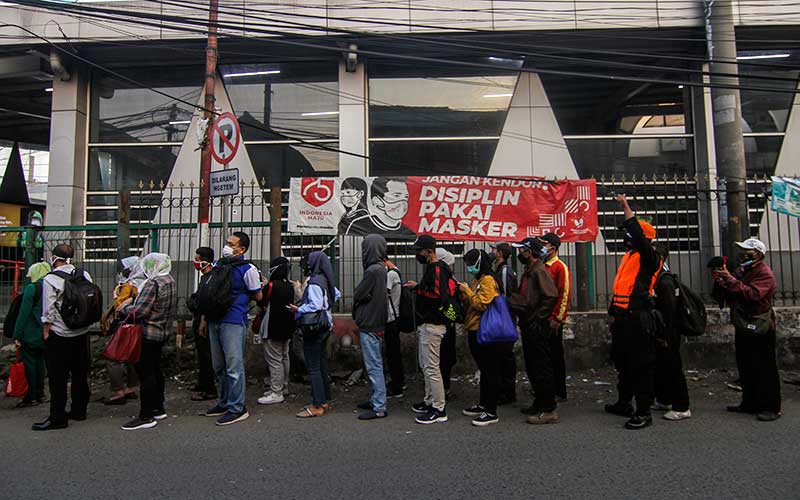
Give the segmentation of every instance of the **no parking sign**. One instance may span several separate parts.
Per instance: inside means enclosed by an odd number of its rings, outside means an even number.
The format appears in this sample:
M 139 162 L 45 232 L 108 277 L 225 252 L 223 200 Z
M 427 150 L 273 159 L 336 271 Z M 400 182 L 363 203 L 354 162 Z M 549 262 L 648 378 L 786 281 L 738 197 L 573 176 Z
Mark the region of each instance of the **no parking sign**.
M 226 112 L 219 116 L 213 125 L 211 136 L 211 151 L 212 155 L 217 162 L 223 165 L 230 163 L 233 159 L 239 147 L 241 139 L 241 134 L 238 122 L 235 116 L 231 112 Z

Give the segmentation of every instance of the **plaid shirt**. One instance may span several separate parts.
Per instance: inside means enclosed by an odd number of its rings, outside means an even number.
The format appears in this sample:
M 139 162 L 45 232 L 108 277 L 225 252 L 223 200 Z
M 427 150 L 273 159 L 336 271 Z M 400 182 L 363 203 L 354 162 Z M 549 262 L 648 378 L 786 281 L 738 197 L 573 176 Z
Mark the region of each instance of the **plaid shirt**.
M 173 315 L 177 304 L 176 284 L 173 278 L 168 276 L 159 276 L 147 282 L 141 291 L 133 305 L 126 308 L 126 314 L 131 315 L 131 319 L 143 326 L 143 334 L 144 338 L 151 341 L 164 342 L 169 334 Z

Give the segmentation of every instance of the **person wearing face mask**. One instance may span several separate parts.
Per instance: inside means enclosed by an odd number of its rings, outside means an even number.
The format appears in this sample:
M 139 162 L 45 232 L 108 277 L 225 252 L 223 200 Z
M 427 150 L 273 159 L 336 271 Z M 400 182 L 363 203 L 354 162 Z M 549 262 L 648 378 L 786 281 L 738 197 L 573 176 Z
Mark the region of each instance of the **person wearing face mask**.
M 567 400 L 565 355 L 563 341 L 563 325 L 568 313 L 571 297 L 571 288 L 569 267 L 557 257 L 561 242 L 559 236 L 554 233 L 549 233 L 540 238 L 544 248 L 544 264 L 558 290 L 558 299 L 549 319 L 550 326 L 553 331 L 552 344 L 556 395 L 563 400 Z
M 534 401 L 529 408 L 523 409 L 523 413 L 530 415 L 527 421 L 532 424 L 554 424 L 560 420 L 556 410 L 554 371 L 551 344 L 552 331 L 550 327 L 549 318 L 556 303 L 558 291 L 543 263 L 543 245 L 538 238 L 527 238 L 513 245 L 518 251 L 517 258 L 524 267 L 518 288 L 509 299 L 509 307 L 517 316 L 520 329 L 526 370 L 534 395 Z
M 467 306 L 464 324 L 470 351 L 480 371 L 480 399 L 478 404 L 463 410 L 464 415 L 473 417 L 472 425 L 484 427 L 498 422 L 497 407 L 502 385 L 502 374 L 503 362 L 509 351 L 513 351 L 513 342 L 478 344 L 477 335 L 482 315 L 499 294 L 498 285 L 493 275 L 489 256 L 484 250 L 472 249 L 464 255 L 464 261 L 467 266 L 467 272 L 474 277 L 472 284 L 460 283 L 459 290 Z
M 439 364 L 442 340 L 446 332 L 446 324 L 448 320 L 442 312 L 442 307 L 447 298 L 456 294 L 455 285 L 451 291 L 447 285 L 453 280 L 450 269 L 442 262 L 438 260 L 436 253 L 436 241 L 434 237 L 423 234 L 418 237 L 412 247 L 416 254 L 416 260 L 425 267 L 424 273 L 419 283 L 409 280 L 403 286 L 414 289 L 416 293 L 415 311 L 417 316 L 417 327 L 419 362 L 423 372 L 425 384 L 424 401 L 412 405 L 412 411 L 418 415 L 414 421 L 423 425 L 447 422 L 445 392 Z
M 464 335 L 463 324 L 448 320 L 446 323 L 446 332 L 440 347 L 440 369 L 446 398 L 451 397 L 451 376 L 453 369 L 457 362 L 456 339 L 458 335 Z M 437 259 L 445 264 L 450 271 L 451 275 L 454 273 L 455 257 L 452 253 L 440 247 L 436 249 Z
M 290 342 L 296 327 L 296 323 L 293 312 L 287 307 L 300 299 L 300 295 L 296 294 L 295 289 L 288 279 L 290 263 L 286 257 L 277 257 L 270 262 L 269 280 L 262 291 L 262 299 L 258 304 L 266 310 L 258 334 L 261 338 L 265 358 L 270 374 L 270 387 L 258 400 L 258 404 L 267 405 L 283 403 L 289 391 L 290 359 Z
M 493 273 L 499 288 L 499 293 L 509 298 L 517 287 L 517 275 L 510 265 L 510 261 L 513 249 L 510 244 L 503 242 L 489 244 L 491 250 L 490 257 L 493 262 Z M 512 347 L 511 352 L 506 352 L 503 362 L 502 381 L 502 388 L 498 403 L 500 406 L 517 402 L 516 391 L 516 385 L 517 369 L 516 356 Z
M 196 291 L 194 297 L 190 299 L 188 303 L 193 314 L 192 328 L 195 342 L 195 354 L 197 366 L 197 377 L 191 398 L 192 401 L 209 401 L 217 398 L 217 389 L 215 383 L 215 376 L 212 361 L 211 348 L 208 333 L 208 325 L 201 312 L 196 305 Z M 210 277 L 210 273 L 214 259 L 214 250 L 209 247 L 198 247 L 195 252 L 193 263 L 195 270 L 200 273 L 198 285 L 198 290 L 205 285 Z
M 370 196 L 371 205 L 370 214 L 356 219 L 346 234 L 366 235 L 371 234 L 380 234 L 389 239 L 414 239 L 416 234 L 402 224 L 402 220 L 408 211 L 409 203 L 409 193 L 405 182 L 402 178 L 380 177 L 374 179 L 370 188 Z
M 367 207 L 367 185 L 364 179 L 356 177 L 345 178 L 340 187 L 340 201 L 346 210 L 339 223 L 338 228 L 339 234 L 344 235 L 348 235 L 354 221 L 370 216 Z
M 777 284 L 773 271 L 764 261 L 767 245 L 755 238 L 750 238 L 742 242 L 735 243 L 739 250 L 738 267 L 732 275 L 724 266 L 712 271 L 715 287 L 720 289 L 731 310 L 731 321 L 735 329 L 736 360 L 742 387 L 742 400 L 739 405 L 729 406 L 727 410 L 734 413 L 755 414 L 758 420 L 767 422 L 777 420 L 781 415 L 781 403 L 780 382 L 776 358 L 776 331 L 775 314 L 772 307 Z
M 652 425 L 651 407 L 654 403 L 655 344 L 660 325 L 659 315 L 655 313 L 654 294 L 655 284 L 663 262 L 653 245 L 653 240 L 656 236 L 656 230 L 651 224 L 636 217 L 623 193 L 615 197 L 626 216 L 621 228 L 625 231 L 624 244 L 628 250 L 621 260 L 613 285 L 613 295 L 609 313 L 611 320 L 610 327 L 612 340 L 611 351 L 618 378 L 618 402 L 605 405 L 605 412 L 630 418 L 625 425 L 626 429 L 637 430 Z M 635 398 L 635 409 L 630 402 Z

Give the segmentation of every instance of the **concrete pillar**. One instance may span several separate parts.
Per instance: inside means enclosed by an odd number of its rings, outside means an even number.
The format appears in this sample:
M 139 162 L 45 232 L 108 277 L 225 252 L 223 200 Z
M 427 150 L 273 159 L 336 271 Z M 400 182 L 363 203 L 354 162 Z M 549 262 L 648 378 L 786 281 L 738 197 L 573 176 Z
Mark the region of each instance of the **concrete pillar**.
M 80 225 L 84 223 L 85 205 L 88 128 L 88 76 L 77 68 L 72 71 L 70 81 L 62 81 L 56 77 L 53 82 L 50 141 L 50 157 L 46 219 L 46 225 Z

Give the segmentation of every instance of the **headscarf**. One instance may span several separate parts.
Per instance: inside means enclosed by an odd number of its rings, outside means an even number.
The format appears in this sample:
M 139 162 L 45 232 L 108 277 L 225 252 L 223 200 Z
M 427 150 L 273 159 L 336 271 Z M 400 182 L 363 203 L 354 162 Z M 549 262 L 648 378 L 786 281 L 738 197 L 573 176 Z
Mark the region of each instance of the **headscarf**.
M 27 277 L 30 279 L 31 283 L 36 283 L 45 276 L 50 273 L 51 269 L 50 265 L 45 262 L 38 262 L 30 267 L 27 273 Z
M 269 281 L 279 281 L 288 279 L 289 268 L 290 264 L 289 260 L 283 256 L 274 258 L 270 262 L 270 268 Z
M 157 277 L 169 275 L 171 270 L 171 260 L 168 255 L 159 253 L 151 253 L 136 262 L 128 280 L 134 285 L 140 293 L 147 282 Z
M 492 273 L 492 264 L 489 255 L 484 250 L 478 249 L 473 249 L 464 254 L 464 260 L 468 265 L 472 265 L 480 260 L 478 267 L 478 273 L 475 279 L 479 279 L 483 276 Z
M 442 261 L 452 270 L 455 265 L 455 256 L 450 252 L 441 247 L 436 248 L 436 253 L 437 259 Z
M 310 275 L 309 284 L 315 284 L 327 291 L 329 305 L 332 305 L 335 299 L 335 291 L 332 266 L 328 257 L 323 251 L 316 251 L 309 254 L 308 261 L 308 265 L 310 269 Z
M 121 275 L 118 285 L 130 284 L 139 290 L 144 281 L 144 278 L 138 278 L 134 280 L 133 277 L 134 268 L 139 261 L 139 256 L 130 256 L 119 260 Z M 125 271 L 129 271 L 126 278 L 124 274 Z

